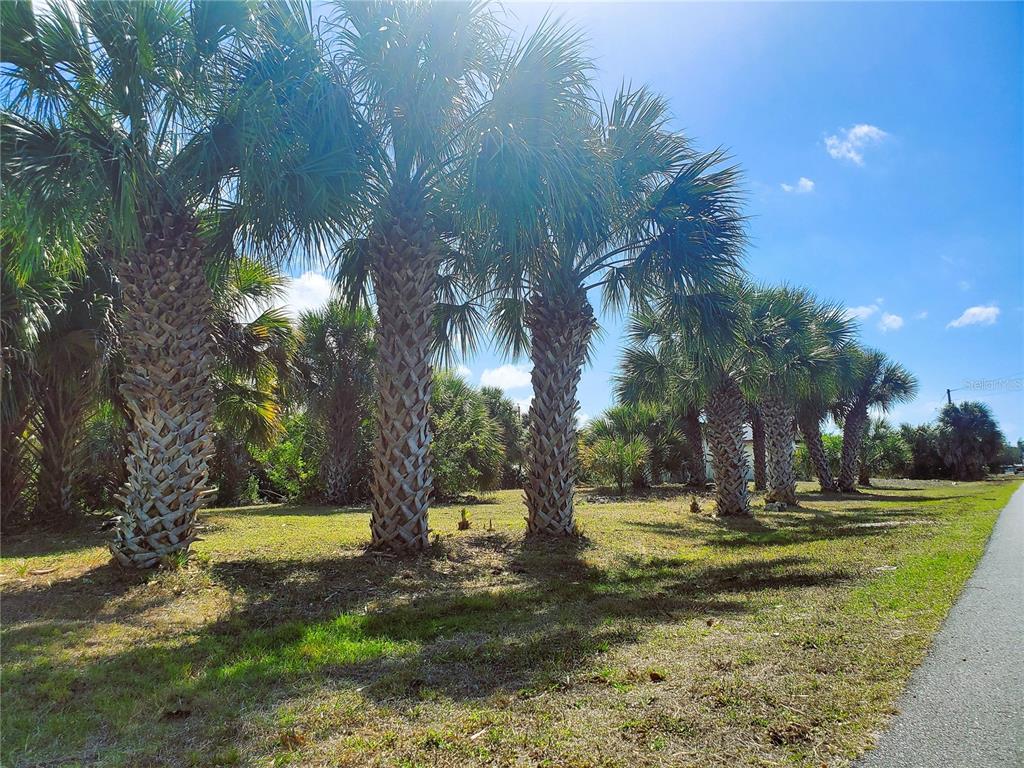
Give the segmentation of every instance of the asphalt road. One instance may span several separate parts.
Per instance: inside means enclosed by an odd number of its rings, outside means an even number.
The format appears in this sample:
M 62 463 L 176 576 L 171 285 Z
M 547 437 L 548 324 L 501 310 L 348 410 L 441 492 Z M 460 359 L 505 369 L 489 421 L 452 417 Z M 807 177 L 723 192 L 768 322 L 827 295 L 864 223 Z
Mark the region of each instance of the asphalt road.
M 931 652 L 913 676 L 898 704 L 899 712 L 875 748 L 857 765 L 861 768 L 1024 768 L 1024 486 L 1016 492 L 998 519 L 986 552 L 935 639 Z

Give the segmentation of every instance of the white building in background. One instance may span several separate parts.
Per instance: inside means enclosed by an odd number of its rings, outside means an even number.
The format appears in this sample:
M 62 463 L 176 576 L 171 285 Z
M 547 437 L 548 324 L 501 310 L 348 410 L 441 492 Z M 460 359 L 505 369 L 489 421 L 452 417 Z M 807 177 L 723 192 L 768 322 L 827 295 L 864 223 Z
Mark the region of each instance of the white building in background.
M 754 455 L 752 430 L 750 426 L 746 424 L 744 434 L 744 449 L 747 455 L 747 478 L 748 482 L 754 481 Z M 710 451 L 706 439 L 704 442 L 704 451 L 706 474 L 708 480 L 714 480 L 714 475 Z

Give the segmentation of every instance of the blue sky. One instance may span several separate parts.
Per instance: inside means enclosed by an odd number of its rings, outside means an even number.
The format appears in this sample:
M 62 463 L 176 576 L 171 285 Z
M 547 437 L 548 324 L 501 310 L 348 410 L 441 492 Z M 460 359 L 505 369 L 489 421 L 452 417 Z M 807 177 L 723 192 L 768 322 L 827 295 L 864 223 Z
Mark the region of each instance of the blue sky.
M 610 4 L 511 5 L 517 27 L 532 28 L 548 9 L 578 23 L 590 36 L 603 91 L 612 92 L 622 80 L 646 84 L 670 98 L 677 125 L 705 149 L 724 145 L 745 170 L 751 220 L 748 268 L 757 280 L 797 282 L 852 308 L 862 321 L 862 341 L 891 355 L 919 376 L 918 399 L 893 411 L 892 420 L 918 423 L 934 418 L 949 386 L 957 399 L 980 399 L 991 405 L 1009 440 L 1024 436 L 1024 150 L 1022 4 Z M 616 369 L 621 340 L 622 318 L 603 317 L 604 335 L 581 382 L 579 397 L 583 414 L 593 417 L 611 402 L 609 379 Z M 497 383 L 524 404 L 530 394 L 527 360 L 516 369 L 492 349 L 463 362 L 473 383 Z M 305 275 L 292 289 L 299 306 L 320 294 L 319 275 Z

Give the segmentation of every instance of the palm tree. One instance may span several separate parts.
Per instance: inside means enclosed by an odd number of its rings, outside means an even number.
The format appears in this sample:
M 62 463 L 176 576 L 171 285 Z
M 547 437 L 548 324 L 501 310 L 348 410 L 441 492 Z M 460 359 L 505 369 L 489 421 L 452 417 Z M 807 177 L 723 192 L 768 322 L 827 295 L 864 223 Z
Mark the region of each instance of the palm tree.
M 635 487 L 644 487 L 658 481 L 664 469 L 681 468 L 684 460 L 692 454 L 691 446 L 685 445 L 681 427 L 677 416 L 667 404 L 642 401 L 612 406 L 587 424 L 584 437 L 591 442 L 605 440 L 618 441 L 620 445 L 628 445 L 640 439 L 645 445 L 645 459 L 630 479 Z
M 294 365 L 299 339 L 296 328 L 282 308 L 265 305 L 281 296 L 285 287 L 285 279 L 271 264 L 243 257 L 229 252 L 211 260 L 214 268 L 209 276 L 215 309 L 214 319 L 217 359 L 213 382 L 216 434 L 213 461 L 218 479 L 217 502 L 224 505 L 237 503 L 251 458 L 249 446 L 268 446 L 282 431 L 282 407 L 289 394 L 289 383 L 294 376 Z M 215 240 L 208 245 L 215 249 Z
M 490 105 L 477 123 L 475 147 L 466 175 L 478 216 L 474 229 L 490 234 L 484 249 L 497 255 L 487 271 L 498 298 L 494 301 L 496 332 L 504 347 L 516 356 L 527 350 L 533 363 L 529 455 L 526 489 L 528 533 L 559 536 L 575 534 L 574 497 L 576 466 L 576 390 L 597 322 L 588 293 L 601 288 L 608 307 L 623 307 L 630 286 L 637 301 L 643 286 L 665 285 L 665 292 L 683 295 L 720 283 L 737 266 L 741 227 L 736 207 L 735 168 L 716 170 L 722 154 L 695 156 L 681 136 L 668 130 L 666 102 L 645 89 L 620 91 L 595 115 L 589 63 L 579 33 L 547 22 L 504 55 Z
M 707 297 L 706 301 L 692 303 L 682 315 L 674 309 L 660 314 L 647 311 L 634 311 L 628 331 L 631 341 L 624 354 L 618 386 L 620 394 L 628 398 L 657 399 L 678 390 L 698 392 L 705 403 L 706 422 L 705 433 L 711 454 L 715 485 L 716 511 L 719 516 L 749 516 L 751 512 L 747 482 L 748 464 L 744 441 L 751 370 L 749 350 L 741 341 L 746 290 L 735 284 L 727 295 Z
M 983 479 L 986 471 L 986 465 L 995 460 L 1004 444 L 1005 439 L 993 417 L 990 409 L 985 403 L 968 401 L 957 404 L 948 404 L 943 408 L 938 421 L 938 445 L 947 466 L 951 469 L 953 480 L 965 481 Z
M 886 413 L 894 404 L 912 399 L 917 392 L 917 379 L 901 365 L 888 359 L 882 352 L 871 350 L 859 350 L 855 353 L 853 385 L 835 406 L 834 414 L 843 427 L 843 443 L 838 482 L 839 490 L 844 493 L 854 492 L 857 479 L 861 442 L 871 407 Z
M 797 425 L 807 448 L 812 468 L 818 480 L 821 491 L 825 493 L 834 493 L 839 489 L 825 450 L 821 429 L 821 425 L 842 393 L 852 389 L 858 352 L 858 348 L 851 343 L 836 347 L 830 360 L 816 372 L 810 386 L 799 392 L 796 407 Z
M 763 492 L 766 488 L 766 439 L 764 422 L 759 405 L 755 402 L 748 402 L 748 417 L 751 428 L 753 460 L 754 490 Z
M 796 419 L 795 412 L 800 394 L 815 389 L 818 380 L 835 358 L 836 351 L 849 343 L 855 328 L 838 305 L 819 303 L 807 290 L 782 286 L 756 289 L 750 293 L 750 322 L 746 344 L 752 354 L 759 396 L 758 405 L 765 427 L 766 451 L 766 501 L 797 504 L 794 460 Z
M 326 448 L 321 460 L 321 474 L 327 503 L 344 506 L 354 501 L 359 428 L 367 412 L 367 401 L 374 387 L 374 323 L 372 313 L 366 308 L 349 309 L 336 298 L 320 309 L 302 314 L 299 321 L 302 342 L 299 354 L 301 375 L 307 403 L 312 413 L 325 424 Z
M 444 222 L 445 194 L 459 154 L 460 138 L 479 107 L 501 38 L 492 12 L 482 3 L 336 2 L 333 21 L 340 78 L 354 90 L 361 119 L 370 129 L 379 162 L 370 174 L 372 220 L 360 237 L 352 239 L 341 252 L 344 279 L 351 292 L 361 295 L 370 281 L 377 312 L 377 403 L 371 485 L 371 546 L 401 553 L 421 551 L 429 546 L 428 509 L 433 485 L 429 407 L 433 384 L 432 351 L 439 279 L 451 234 Z
M 127 482 L 111 548 L 120 564 L 138 568 L 154 567 L 170 554 L 186 552 L 196 535 L 195 515 L 207 493 L 214 407 L 211 379 L 217 362 L 213 329 L 214 300 L 206 275 L 198 220 L 204 210 L 223 210 L 241 225 L 229 229 L 251 245 L 264 244 L 272 254 L 288 253 L 291 242 L 314 254 L 331 231 L 347 228 L 363 188 L 370 154 L 347 92 L 334 82 L 312 31 L 311 11 L 294 4 L 226 2 L 76 3 L 74 13 L 60 1 L 38 16 L 29 2 L 5 2 L 0 9 L 6 104 L 2 117 L 3 182 L 25 196 L 31 242 L 50 242 L 52 235 L 105 258 L 121 285 L 120 349 L 125 365 L 118 389 L 130 416 Z
M 78 479 L 86 464 L 80 449 L 86 417 L 97 399 L 105 373 L 105 361 L 112 339 L 113 297 L 109 278 L 98 265 L 93 265 L 92 274 L 73 280 L 59 302 L 49 306 L 47 328 L 39 337 L 36 355 L 36 407 L 33 420 L 39 447 L 39 471 L 36 486 L 36 516 L 40 522 L 65 526 L 72 522 L 76 512 L 74 495 Z

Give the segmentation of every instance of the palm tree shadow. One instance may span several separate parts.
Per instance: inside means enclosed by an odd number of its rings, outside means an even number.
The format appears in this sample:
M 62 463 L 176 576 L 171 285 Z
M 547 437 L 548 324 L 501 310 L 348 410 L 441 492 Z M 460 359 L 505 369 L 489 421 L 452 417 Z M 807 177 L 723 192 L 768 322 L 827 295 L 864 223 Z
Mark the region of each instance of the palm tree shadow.
M 365 552 L 313 561 L 234 561 L 210 564 L 210 577 L 241 598 L 234 610 L 196 632 L 194 641 L 176 646 L 143 644 L 96 660 L 78 671 L 84 706 L 98 682 L 141 665 L 169 676 L 163 683 L 201 709 L 204 702 L 229 696 L 243 709 L 258 695 L 284 696 L 310 678 L 361 686 L 363 695 L 376 700 L 417 699 L 427 687 L 459 700 L 548 686 L 586 664 L 595 654 L 638 639 L 646 624 L 743 613 L 750 610 L 750 595 L 758 591 L 827 585 L 851 578 L 850 573 L 822 568 L 801 557 L 743 558 L 727 565 L 696 564 L 686 559 L 631 558 L 610 569 L 597 567 L 580 556 L 587 546 L 578 542 L 536 543 L 495 534 L 458 542 L 444 538 L 430 556 L 400 563 L 384 562 Z M 49 605 L 52 619 L 81 619 L 91 608 L 80 600 L 88 585 L 65 586 L 35 596 Z M 174 673 L 185 665 L 205 671 L 184 683 Z M 326 650 L 313 652 L 314 637 Z

